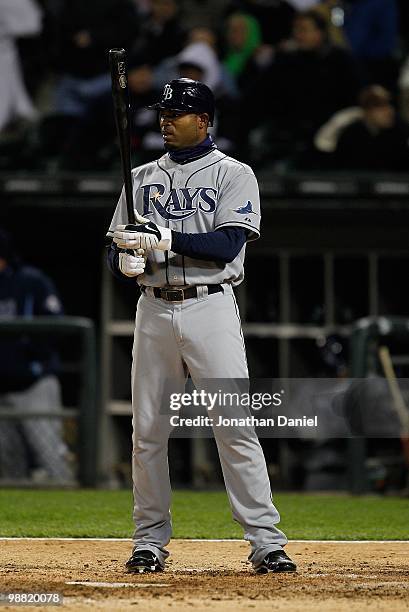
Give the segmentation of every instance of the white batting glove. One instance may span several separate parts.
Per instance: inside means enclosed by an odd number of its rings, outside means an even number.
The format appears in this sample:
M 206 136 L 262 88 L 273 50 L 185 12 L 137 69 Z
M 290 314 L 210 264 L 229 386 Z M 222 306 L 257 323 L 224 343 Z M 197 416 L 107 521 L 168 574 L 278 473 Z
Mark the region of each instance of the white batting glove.
M 113 236 L 113 240 L 120 249 L 145 249 L 143 250 L 156 249 L 166 251 L 171 249 L 172 237 L 171 229 L 158 226 L 150 221 L 144 224 L 136 225 L 129 224 L 127 225 L 120 225 L 116 226 Z
M 146 260 L 143 255 L 139 254 L 132 255 L 132 254 L 124 252 L 120 252 L 119 255 L 119 268 L 122 273 L 123 274 L 128 277 L 135 277 L 143 273 L 145 269 Z

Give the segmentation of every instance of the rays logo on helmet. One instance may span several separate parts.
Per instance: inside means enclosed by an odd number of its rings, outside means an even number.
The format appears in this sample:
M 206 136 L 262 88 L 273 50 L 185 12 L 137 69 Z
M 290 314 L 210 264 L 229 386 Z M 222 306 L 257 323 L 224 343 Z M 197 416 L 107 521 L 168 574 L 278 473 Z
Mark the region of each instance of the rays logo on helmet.
M 235 208 L 237 209 L 232 209 L 234 212 L 245 215 L 250 214 L 258 214 L 253 211 L 251 201 L 247 201 L 247 204 L 241 207 Z
M 172 98 L 173 92 L 173 91 L 172 87 L 168 84 L 166 84 L 164 88 L 163 97 L 164 100 L 168 100 Z

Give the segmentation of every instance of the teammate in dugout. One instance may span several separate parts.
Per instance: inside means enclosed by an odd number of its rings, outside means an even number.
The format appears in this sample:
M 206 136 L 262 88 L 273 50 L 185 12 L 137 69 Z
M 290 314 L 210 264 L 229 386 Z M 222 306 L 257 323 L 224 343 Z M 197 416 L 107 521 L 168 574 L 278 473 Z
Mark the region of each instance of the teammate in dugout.
M 132 366 L 134 517 L 135 527 L 133 552 L 126 564 L 128 571 L 140 573 L 163 570 L 168 553 L 165 547 L 171 539 L 170 499 L 171 495 L 167 458 L 167 444 L 171 429 L 168 415 L 161 414 L 160 408 L 165 380 L 179 381 L 183 388 L 188 372 L 195 384 L 204 379 L 248 379 L 248 370 L 239 314 L 233 290 L 242 281 L 246 242 L 259 238 L 260 206 L 257 180 L 251 168 L 219 151 L 207 131 L 214 121 L 214 99 L 211 91 L 205 84 L 189 79 L 176 79 L 165 85 L 161 100 L 149 108 L 158 110 L 160 127 L 166 151 L 162 158 L 133 169 L 133 193 L 138 225 L 126 225 L 127 217 L 125 196 L 122 192 L 107 235 L 112 239 L 108 253 L 109 268 L 116 275 L 136 278 L 142 293 L 137 307 Z M 226 487 L 234 518 L 241 524 L 251 545 L 250 560 L 256 573 L 296 571 L 296 566 L 283 550 L 288 538 L 276 526 L 281 517 L 273 504 L 264 455 L 254 431 L 237 434 L 233 428 L 215 427 L 214 431 Z M 145 249 L 147 258 L 136 254 L 138 249 Z

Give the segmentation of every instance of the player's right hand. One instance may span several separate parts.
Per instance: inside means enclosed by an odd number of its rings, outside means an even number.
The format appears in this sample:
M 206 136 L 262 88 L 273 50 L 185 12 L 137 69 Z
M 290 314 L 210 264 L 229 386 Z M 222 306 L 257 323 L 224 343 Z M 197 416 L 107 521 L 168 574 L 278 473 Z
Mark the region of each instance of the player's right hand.
M 132 224 L 122 225 L 117 225 L 113 234 L 113 242 L 121 249 L 140 249 L 147 250 L 156 249 L 165 251 L 171 249 L 172 237 L 172 233 L 171 229 L 156 225 L 151 220 L 142 224 L 136 225 Z
M 155 224 L 150 222 L 138 225 L 129 224 L 125 225 L 117 225 L 114 231 L 113 240 L 120 249 L 154 249 L 159 243 L 161 236 L 160 232 Z
M 143 273 L 145 269 L 146 261 L 143 255 L 137 254 L 131 254 L 127 252 L 119 252 L 119 268 L 122 274 L 128 277 L 135 277 Z

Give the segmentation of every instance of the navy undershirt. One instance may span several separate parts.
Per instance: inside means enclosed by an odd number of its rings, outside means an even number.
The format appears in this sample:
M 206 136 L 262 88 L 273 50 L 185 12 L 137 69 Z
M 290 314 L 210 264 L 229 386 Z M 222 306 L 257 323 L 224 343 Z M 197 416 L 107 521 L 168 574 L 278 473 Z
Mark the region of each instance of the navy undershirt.
M 171 250 L 176 253 L 196 259 L 211 261 L 219 261 L 225 263 L 229 263 L 233 261 L 242 249 L 246 241 L 246 231 L 242 228 L 232 226 L 211 232 L 194 234 L 177 232 L 172 230 L 172 243 Z

